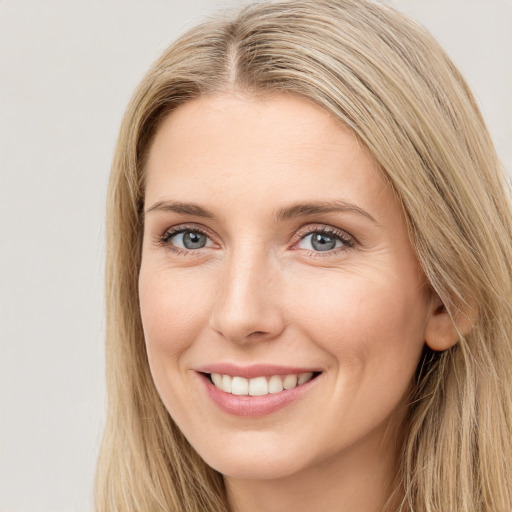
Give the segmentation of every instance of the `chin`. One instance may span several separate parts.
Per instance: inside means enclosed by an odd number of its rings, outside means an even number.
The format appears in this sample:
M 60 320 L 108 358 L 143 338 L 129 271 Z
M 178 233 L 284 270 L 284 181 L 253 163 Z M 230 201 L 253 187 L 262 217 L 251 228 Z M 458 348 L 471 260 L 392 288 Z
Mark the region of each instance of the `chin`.
M 275 480 L 285 478 L 298 472 L 290 465 L 275 464 L 271 461 L 262 461 L 246 463 L 238 461 L 220 463 L 217 467 L 211 466 L 224 476 L 240 480 Z
M 273 480 L 287 477 L 296 473 L 305 468 L 305 459 L 297 453 L 292 457 L 287 456 L 274 447 L 268 451 L 257 449 L 252 453 L 242 453 L 238 452 L 221 456 L 217 454 L 208 457 L 204 457 L 200 454 L 204 461 L 211 467 L 226 477 L 243 480 Z

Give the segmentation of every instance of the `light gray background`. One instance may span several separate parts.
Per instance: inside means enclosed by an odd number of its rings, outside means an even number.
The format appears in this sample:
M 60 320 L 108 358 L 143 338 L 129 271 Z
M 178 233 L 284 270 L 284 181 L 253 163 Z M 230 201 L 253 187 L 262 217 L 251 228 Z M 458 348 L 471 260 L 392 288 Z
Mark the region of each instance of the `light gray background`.
M 110 162 L 120 120 L 131 93 L 150 63 L 180 33 L 214 9 L 243 3 L 232 0 L 0 0 L 0 450 L 0 512 L 85 512 L 92 509 L 92 481 L 105 410 L 103 345 L 104 321 L 103 313 L 104 201 Z M 512 5 L 509 0 L 398 0 L 392 3 L 423 22 L 439 40 L 469 79 L 493 134 L 501 157 L 510 173 L 512 162 Z

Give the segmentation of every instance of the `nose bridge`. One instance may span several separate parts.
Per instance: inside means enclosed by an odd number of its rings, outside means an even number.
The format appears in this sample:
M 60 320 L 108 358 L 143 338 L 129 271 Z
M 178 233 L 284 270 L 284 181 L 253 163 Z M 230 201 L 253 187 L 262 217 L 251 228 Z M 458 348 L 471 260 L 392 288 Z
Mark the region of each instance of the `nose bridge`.
M 256 243 L 240 242 L 231 251 L 224 263 L 224 267 L 219 280 L 218 289 L 211 321 L 212 328 L 227 339 L 236 343 L 244 343 L 251 340 L 262 339 L 268 340 L 278 335 L 283 330 L 283 320 L 281 316 L 281 311 L 277 302 L 279 279 L 279 268 L 270 256 L 269 252 Z

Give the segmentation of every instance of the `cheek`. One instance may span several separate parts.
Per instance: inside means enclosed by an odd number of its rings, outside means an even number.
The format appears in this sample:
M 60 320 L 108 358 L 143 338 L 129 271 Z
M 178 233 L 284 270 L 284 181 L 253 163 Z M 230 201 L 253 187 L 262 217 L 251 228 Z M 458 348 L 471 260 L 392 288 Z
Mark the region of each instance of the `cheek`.
M 176 364 L 180 356 L 194 340 L 203 325 L 206 312 L 206 305 L 208 294 L 196 292 L 189 279 L 181 280 L 176 275 L 171 279 L 168 271 L 156 272 L 142 268 L 139 280 L 139 291 L 141 315 L 149 360 L 153 371 L 157 364 L 157 359 L 163 365 Z
M 340 367 L 351 368 L 355 371 L 364 372 L 378 368 L 378 373 L 383 376 L 399 369 L 405 364 L 413 370 L 423 346 L 426 323 L 427 305 L 425 295 L 418 286 L 414 286 L 402 279 L 383 278 L 384 272 L 366 272 L 365 274 L 332 272 L 323 281 L 303 280 L 300 287 L 291 290 L 289 297 L 295 317 L 307 336 L 332 355 Z
M 302 330 L 301 337 L 311 340 L 330 356 L 331 366 L 329 374 L 333 392 L 327 400 L 330 406 L 324 408 L 332 414 L 328 422 L 322 417 L 312 420 L 316 429 L 328 429 L 332 435 L 328 437 L 336 447 L 341 424 L 347 437 L 342 439 L 357 439 L 361 432 L 365 432 L 380 424 L 386 418 L 396 418 L 392 413 L 398 408 L 408 391 L 423 348 L 427 312 L 425 298 L 419 291 L 370 274 L 366 277 L 337 273 L 328 279 L 328 286 L 323 286 L 317 281 L 314 286 L 302 284 L 301 297 L 297 298 L 297 289 L 287 297 L 291 300 L 295 294 L 294 305 L 296 322 Z
M 180 277 L 179 273 L 171 275 L 168 269 L 143 268 L 139 277 L 139 293 L 140 307 L 148 360 L 154 384 L 167 409 L 177 423 L 187 431 L 192 427 L 186 425 L 189 420 L 189 395 L 187 391 L 186 375 L 182 370 L 184 356 L 200 333 L 201 328 L 203 328 L 207 310 L 206 301 L 209 294 L 198 292 L 193 279 Z

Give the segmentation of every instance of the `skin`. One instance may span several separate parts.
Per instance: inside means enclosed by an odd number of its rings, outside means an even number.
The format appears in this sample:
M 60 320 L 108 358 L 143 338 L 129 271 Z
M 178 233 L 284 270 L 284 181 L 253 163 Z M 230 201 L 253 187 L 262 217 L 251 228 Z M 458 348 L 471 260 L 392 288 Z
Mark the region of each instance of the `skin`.
M 321 108 L 298 96 L 281 94 L 259 97 L 227 94 L 201 97 L 179 107 L 160 125 L 151 147 L 147 164 L 143 253 L 139 280 L 140 304 L 150 366 L 156 387 L 171 416 L 204 461 L 224 475 L 233 511 L 296 511 L 379 512 L 385 504 L 396 469 L 402 422 L 407 405 L 407 393 L 425 341 L 440 350 L 455 342 L 446 314 L 428 287 L 408 238 L 404 218 L 398 203 L 375 162 L 351 132 Z M 209 399 L 195 368 L 216 362 L 281 364 L 322 369 L 314 386 L 298 400 L 283 409 L 260 418 L 237 417 L 222 411 Z M 276 221 L 274 211 L 298 202 L 341 200 L 360 209 L 303 215 Z M 154 207 L 162 201 L 194 202 L 215 213 L 215 219 Z M 173 227 L 207 231 L 204 248 L 186 249 L 182 236 L 164 236 Z M 310 233 L 323 227 L 342 233 L 333 250 L 319 251 Z

